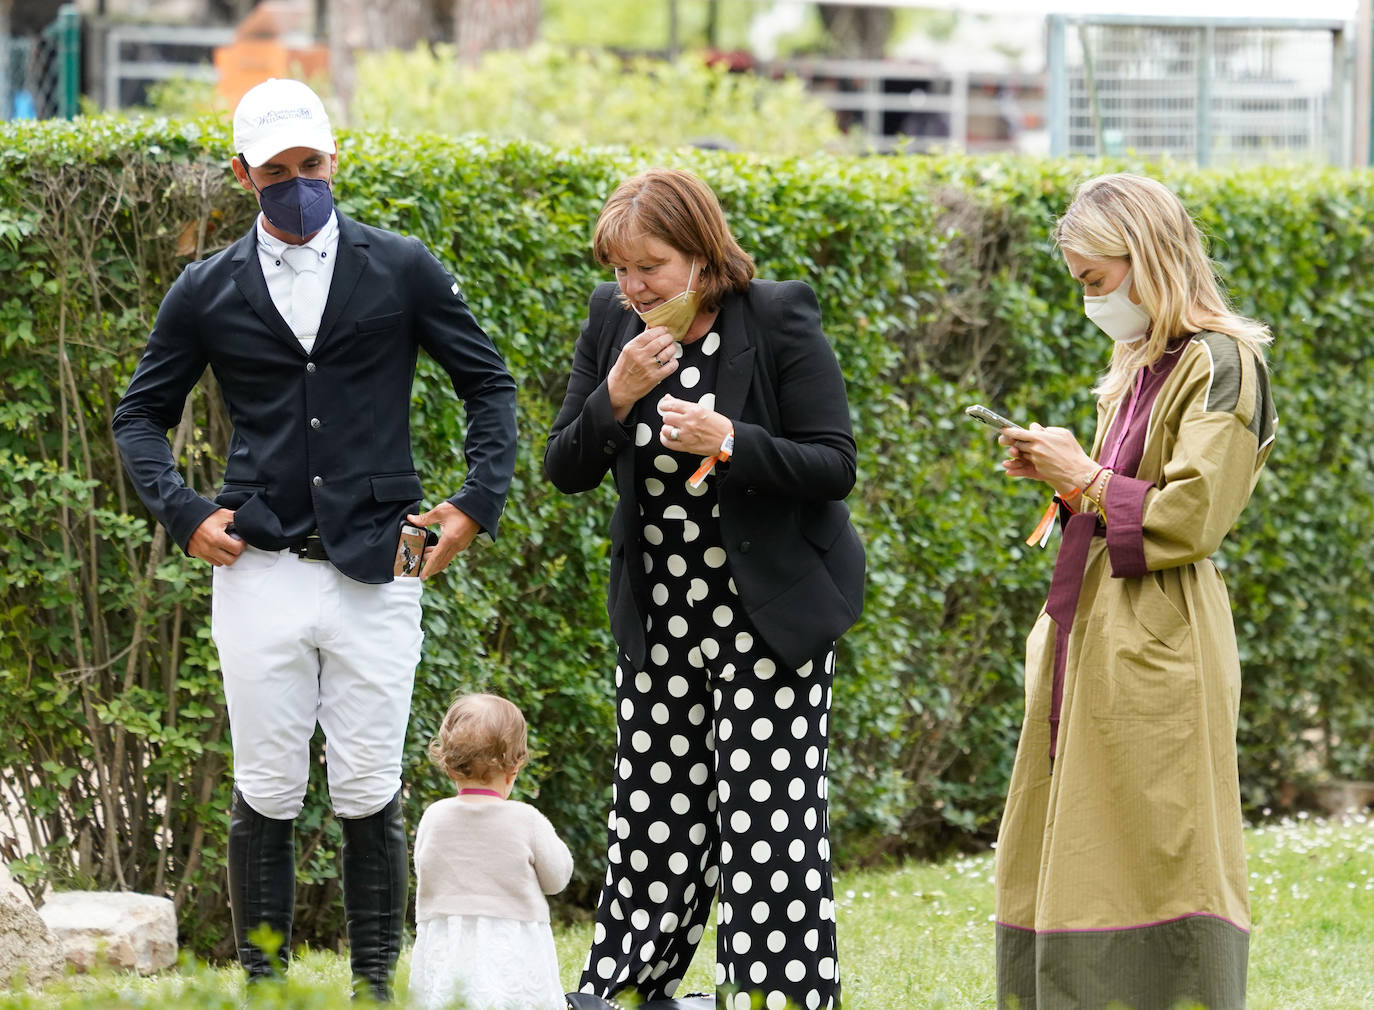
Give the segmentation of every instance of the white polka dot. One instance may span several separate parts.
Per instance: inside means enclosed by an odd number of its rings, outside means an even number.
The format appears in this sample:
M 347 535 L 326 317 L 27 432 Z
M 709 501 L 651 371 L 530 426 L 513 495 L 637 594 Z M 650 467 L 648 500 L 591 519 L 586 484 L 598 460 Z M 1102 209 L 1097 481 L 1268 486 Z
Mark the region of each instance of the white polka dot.
M 656 703 L 651 710 L 651 717 L 656 724 L 661 725 L 667 725 L 670 720 L 670 713 L 667 706 L 662 703 Z
M 733 732 L 733 726 L 732 722 L 729 718 L 723 717 L 719 720 L 718 737 L 719 741 L 724 742 L 729 740 Z
M 688 945 L 694 945 L 699 942 L 701 936 L 704 931 L 704 926 L 699 924 L 692 927 L 688 933 Z
M 751 819 L 748 813 L 741 810 L 737 810 L 731 815 L 730 824 L 732 829 L 737 833 L 742 834 L 748 830 L 751 823 Z
M 783 810 L 779 809 L 774 811 L 771 817 L 770 824 L 774 831 L 780 833 L 786 830 L 789 820 L 787 813 Z
M 636 731 L 631 738 L 631 744 L 634 750 L 640 753 L 646 752 L 651 747 L 651 738 L 648 733 L 641 731 Z M 627 767 L 626 772 L 630 771 Z
M 668 630 L 671 635 L 676 638 L 682 638 L 688 633 L 689 627 L 685 618 L 679 615 L 673 615 L 668 622 Z
M 676 930 L 680 922 L 679 918 L 675 913 L 667 912 L 661 917 L 660 924 L 660 928 L 663 933 L 671 933 Z
M 669 745 L 670 749 L 673 754 L 678 757 L 685 756 L 688 752 L 690 745 L 688 740 L 683 734 L 675 734 L 670 738 Z
M 687 569 L 686 561 L 680 555 L 674 554 L 669 557 L 667 563 L 667 567 L 670 573 L 676 577 L 682 577 L 685 573 Z
M 749 789 L 749 793 L 752 800 L 762 803 L 768 800 L 771 795 L 771 786 L 765 779 L 758 779 L 751 783 Z
M 807 888 L 813 891 L 819 890 L 821 885 L 821 875 L 818 870 L 813 868 L 808 870 L 805 876 L 805 881 Z
M 731 792 L 730 786 L 727 781 L 721 781 L 717 788 L 717 793 L 721 802 L 728 804 Z
M 732 883 L 734 890 L 737 894 L 745 894 L 752 888 L 752 879 L 746 871 L 741 871 L 736 873 L 732 879 Z
M 633 703 L 628 699 L 623 699 L 620 709 L 622 718 L 627 721 L 631 719 L 635 711 Z
M 640 790 L 636 790 L 630 794 L 629 801 L 631 808 L 637 812 L 643 812 L 648 809 L 650 801 L 647 792 Z
M 706 826 L 700 822 L 691 826 L 688 832 L 688 836 L 691 842 L 695 845 L 700 845 L 704 840 L 706 836 Z
M 747 653 L 751 651 L 753 643 L 752 635 L 747 632 L 741 632 L 737 634 L 735 643 L 737 651 L 741 653 Z
M 803 920 L 806 910 L 804 903 L 798 899 L 789 903 L 787 909 L 787 916 L 790 922 L 799 922 Z
M 667 865 L 670 871 L 675 875 L 680 875 L 686 872 L 688 868 L 688 861 L 685 855 L 680 852 L 672 852 L 667 861 Z
M 707 638 L 702 640 L 700 647 L 704 655 L 709 659 L 713 660 L 718 657 L 720 650 L 719 642 L 712 638 Z
M 799 778 L 794 778 L 789 782 L 788 794 L 791 799 L 795 801 L 800 801 L 803 797 L 805 793 L 805 783 Z
M 675 473 L 678 469 L 678 461 L 671 456 L 666 454 L 661 454 L 654 458 L 654 465 L 655 469 L 662 473 L 669 474 Z
M 799 676 L 806 677 L 810 675 L 813 666 L 812 661 L 807 661 L 804 665 L 798 668 L 797 672 Z
M 730 765 L 733 770 L 737 772 L 743 772 L 750 766 L 750 758 L 748 753 L 743 750 L 735 750 L 730 757 Z
M 769 739 L 773 732 L 773 726 L 771 721 L 766 718 L 759 718 L 754 721 L 752 728 L 752 733 L 755 740 L 761 741 Z
M 610 844 L 608 851 L 608 861 L 613 864 L 618 864 L 621 860 L 621 852 L 619 842 Z
M 732 940 L 733 948 L 733 952 L 737 954 L 747 954 L 752 945 L 749 935 L 741 932 L 733 936 Z
M 616 833 L 621 840 L 627 839 L 632 827 L 627 818 L 620 818 L 616 826 Z
M 698 704 L 693 706 L 688 713 L 688 720 L 691 725 L 699 725 L 704 721 L 706 712 L 704 705 Z
M 651 597 L 655 605 L 662 606 L 667 603 L 669 596 L 669 592 L 665 584 L 660 583 L 656 583 L 651 590 Z
M 763 962 L 755 961 L 750 966 L 750 979 L 753 984 L 760 985 L 765 981 L 767 974 L 767 967 Z M 743 1005 L 747 1008 L 751 1005 L 747 1003 Z
M 760 840 L 755 842 L 751 848 L 750 853 L 753 863 L 761 865 L 767 863 L 771 857 L 772 853 L 771 846 L 765 841 Z
M 817 823 L 817 815 L 814 808 L 808 808 L 803 817 L 803 822 L 808 830 L 814 830 Z
M 692 602 L 706 599 L 709 591 L 707 583 L 701 579 L 693 579 L 687 591 L 687 599 Z
M 645 446 L 649 444 L 653 438 L 653 431 L 650 426 L 644 423 L 638 423 L 635 430 L 634 441 L 637 446 Z
M 682 370 L 679 375 L 682 386 L 686 389 L 694 388 L 700 380 L 700 371 L 695 365 Z
M 640 693 L 647 693 L 650 689 L 652 685 L 652 681 L 647 673 L 641 672 L 636 675 L 634 685 L 636 690 Z
M 666 901 L 668 894 L 667 886 L 661 882 L 655 881 L 648 886 L 647 891 L 647 897 L 652 903 L 661 904 Z
M 674 794 L 670 801 L 670 805 L 673 812 L 679 815 L 685 815 L 690 809 L 690 801 L 686 795 L 680 792 Z
M 616 963 L 614 958 L 606 956 L 598 960 L 597 969 L 598 976 L 604 979 L 610 979 L 615 969 Z
M 656 478 L 646 478 L 644 482 L 644 488 L 647 494 L 654 497 L 661 496 L 665 490 L 665 486 L 662 481 Z
M 698 539 L 700 532 L 700 527 L 694 522 L 685 520 L 683 528 L 683 540 L 687 543 L 691 543 Z
M 646 574 L 653 572 L 654 564 L 653 555 L 645 551 L 642 555 L 644 570 Z
M 787 999 L 781 992 L 773 991 L 767 995 L 765 1003 L 765 1010 L 783 1010 L 787 1005 Z
M 781 893 L 785 891 L 789 884 L 789 877 L 785 871 L 779 870 L 774 872 L 770 880 L 770 885 L 774 892 Z
M 807 993 L 805 1005 L 805 1010 L 819 1010 L 821 998 L 819 992 L 813 989 Z
M 805 762 L 808 768 L 816 768 L 819 762 L 820 757 L 818 748 L 813 745 L 807 748 L 805 755 Z
M 818 962 L 818 971 L 822 978 L 830 979 L 834 977 L 835 970 L 833 958 L 825 957 Z
M 647 869 L 648 863 L 648 858 L 646 853 L 642 850 L 637 849 L 631 852 L 630 861 L 631 867 L 637 872 L 643 872 Z
M 773 930 L 768 935 L 766 942 L 770 952 L 775 954 L 781 952 L 784 948 L 786 944 L 786 939 L 784 934 L 778 930 Z
M 686 511 L 682 506 L 676 505 L 670 505 L 662 512 L 664 519 L 682 520 L 686 520 Z
M 720 859 L 721 863 L 727 864 L 733 861 L 733 847 L 729 841 L 725 841 L 721 843 L 720 854 Z M 703 853 L 702 860 L 703 868 L 709 860 L 709 853 Z
M 717 547 L 711 547 L 704 552 L 703 559 L 706 565 L 711 568 L 720 568 L 726 563 L 727 557 L 723 548 Z
M 671 779 L 671 767 L 665 762 L 660 761 L 654 763 L 650 769 L 650 776 L 653 781 L 658 784 L 665 784 Z
M 772 677 L 776 671 L 776 665 L 772 659 L 765 657 L 757 660 L 754 666 L 754 671 L 760 679 L 767 679 Z
M 805 738 L 807 731 L 807 723 L 805 717 L 801 716 L 796 716 L 792 722 L 791 727 L 791 734 L 794 739 L 800 740 Z
M 713 610 L 712 617 L 715 624 L 719 627 L 724 628 L 729 626 L 734 618 L 733 610 L 728 605 L 719 605 Z
M 800 839 L 794 839 L 789 845 L 788 853 L 790 859 L 794 862 L 799 862 L 805 855 L 805 843 Z
M 778 690 L 775 695 L 775 704 L 780 709 L 785 709 L 791 707 L 795 699 L 794 693 L 789 687 L 783 687 Z
M 684 345 L 679 341 L 675 340 L 673 346 L 673 355 L 674 359 L 680 359 L 684 353 Z
M 796 982 L 800 982 L 805 976 L 805 967 L 800 960 L 793 959 L 787 963 L 784 973 L 789 981 Z
M 654 665 L 659 666 L 665 665 L 669 661 L 670 654 L 666 646 L 662 644 L 655 644 L 650 651 L 650 658 Z
M 790 753 L 787 749 L 779 747 L 773 753 L 771 762 L 774 769 L 780 771 L 786 770 L 790 763 L 791 758 Z
M 643 909 L 638 909 L 631 914 L 631 925 L 637 930 L 643 930 L 647 928 L 650 920 L 648 912 Z
M 618 883 L 617 890 L 622 896 L 629 898 L 633 896 L 633 884 L 631 880 L 627 878 L 621 878 Z
M 751 912 L 751 916 L 756 923 L 763 923 L 768 918 L 769 910 L 769 906 L 767 902 L 763 901 L 758 901 L 752 907 Z
M 726 973 L 726 965 L 722 962 L 718 962 L 715 967 L 716 976 L 715 977 L 715 983 L 718 987 L 723 985 L 727 982 Z
M 646 542 L 655 546 L 661 545 L 663 541 L 663 532 L 659 527 L 653 524 L 646 524 L 643 528 L 642 534 Z
M 669 692 L 673 697 L 678 698 L 685 696 L 689 689 L 688 681 L 683 677 L 679 675 L 674 675 L 669 680 L 667 686 Z
M 827 715 L 823 713 L 818 720 L 818 731 L 823 736 L 827 733 L 828 717 Z
M 818 931 L 814 928 L 809 930 L 804 934 L 803 941 L 804 945 L 810 950 L 814 952 L 818 949 L 819 937 Z
M 670 836 L 670 830 L 664 821 L 660 820 L 656 820 L 652 822 L 647 830 L 647 834 L 650 840 L 656 844 L 661 845 L 667 842 Z
M 736 693 L 735 702 L 736 706 L 741 710 L 746 710 L 752 707 L 754 700 L 753 692 L 747 688 L 742 688 Z
M 705 660 L 698 647 L 692 647 L 688 653 L 688 661 L 691 666 L 696 669 L 704 669 L 705 665 Z
M 823 695 L 822 686 L 818 684 L 813 686 L 808 696 L 810 705 L 814 707 L 820 704 Z
M 737 992 L 732 996 L 730 1010 L 750 1010 L 751 1006 L 751 996 L 745 992 Z
M 715 331 L 711 331 L 703 338 L 700 346 L 703 354 L 709 356 L 715 353 L 719 348 L 721 341 L 719 334 Z

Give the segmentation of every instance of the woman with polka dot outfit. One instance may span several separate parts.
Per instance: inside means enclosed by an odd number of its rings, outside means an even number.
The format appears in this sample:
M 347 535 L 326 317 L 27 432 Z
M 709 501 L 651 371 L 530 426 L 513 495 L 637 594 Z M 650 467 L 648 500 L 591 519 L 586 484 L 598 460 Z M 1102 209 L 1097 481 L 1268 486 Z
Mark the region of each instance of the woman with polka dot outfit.
M 719 899 L 716 981 L 720 1006 L 748 1007 L 753 993 L 768 1007 L 836 1008 L 840 994 L 828 834 L 826 751 L 835 639 L 856 620 L 862 605 L 864 554 L 842 501 L 855 482 L 856 456 L 843 380 L 822 330 L 817 299 L 807 284 L 753 280 L 753 261 L 735 242 L 712 190 L 688 172 L 654 168 L 621 184 L 603 208 L 592 239 L 595 256 L 615 269 L 616 283 L 597 286 L 578 342 L 566 396 L 545 450 L 546 474 L 566 494 L 591 490 L 611 471 L 620 497 L 611 524 L 612 550 L 608 608 L 616 644 L 617 752 L 608 837 L 608 868 L 581 990 L 607 997 L 629 988 L 650 999 L 673 996 L 691 961 L 716 895 Z

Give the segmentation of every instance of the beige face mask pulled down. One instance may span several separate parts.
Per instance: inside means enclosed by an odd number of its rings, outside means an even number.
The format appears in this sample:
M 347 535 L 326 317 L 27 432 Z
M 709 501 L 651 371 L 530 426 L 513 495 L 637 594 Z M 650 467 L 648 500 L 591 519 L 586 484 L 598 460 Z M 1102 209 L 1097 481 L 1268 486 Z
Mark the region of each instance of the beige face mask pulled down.
M 695 277 L 695 258 L 692 265 L 687 288 L 680 294 L 664 301 L 645 312 L 635 310 L 647 327 L 662 326 L 667 328 L 675 341 L 682 341 L 699 312 L 700 300 L 700 293 L 692 288 Z

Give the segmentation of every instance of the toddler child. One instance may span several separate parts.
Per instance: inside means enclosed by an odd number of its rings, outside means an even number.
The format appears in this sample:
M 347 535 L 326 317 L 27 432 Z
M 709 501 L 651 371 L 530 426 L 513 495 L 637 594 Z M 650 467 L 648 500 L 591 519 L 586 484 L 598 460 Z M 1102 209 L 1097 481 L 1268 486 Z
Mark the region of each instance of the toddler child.
M 415 842 L 417 936 L 411 959 L 410 1001 L 425 1010 L 461 1005 L 472 1010 L 563 1010 L 565 1003 L 545 895 L 563 890 L 573 870 L 572 856 L 547 819 L 531 805 L 508 799 L 518 771 L 528 760 L 526 723 L 520 710 L 508 700 L 487 693 L 460 696 L 448 710 L 428 753 L 457 787 L 457 796 L 437 801 L 421 816 Z

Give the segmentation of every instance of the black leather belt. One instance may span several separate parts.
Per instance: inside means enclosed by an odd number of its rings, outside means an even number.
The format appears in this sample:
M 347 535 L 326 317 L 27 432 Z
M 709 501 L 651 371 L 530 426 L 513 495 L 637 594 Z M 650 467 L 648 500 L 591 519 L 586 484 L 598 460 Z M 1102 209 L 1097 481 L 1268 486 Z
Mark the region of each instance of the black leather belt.
M 308 561 L 328 561 L 329 557 L 321 539 L 319 535 L 312 533 L 305 538 L 300 544 L 289 546 L 287 550 Z

